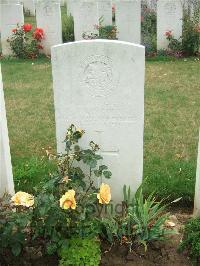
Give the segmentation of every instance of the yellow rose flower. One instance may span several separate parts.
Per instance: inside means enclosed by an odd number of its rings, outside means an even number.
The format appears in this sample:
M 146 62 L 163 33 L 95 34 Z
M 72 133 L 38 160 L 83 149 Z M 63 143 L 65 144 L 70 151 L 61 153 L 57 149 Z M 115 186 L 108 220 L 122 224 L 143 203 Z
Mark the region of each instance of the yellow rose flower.
M 69 190 L 61 197 L 60 202 L 60 207 L 64 209 L 70 209 L 68 208 L 75 209 L 76 209 L 75 191 L 72 189 L 73 190 Z
M 21 206 L 30 207 L 34 205 L 34 196 L 29 194 L 25 192 L 20 191 L 16 193 L 11 199 L 12 202 L 17 206 Z
M 99 203 L 102 204 L 109 204 L 109 203 L 111 199 L 111 197 L 110 186 L 107 184 L 102 183 L 100 187 L 100 191 L 97 195 L 97 199 L 99 199 Z

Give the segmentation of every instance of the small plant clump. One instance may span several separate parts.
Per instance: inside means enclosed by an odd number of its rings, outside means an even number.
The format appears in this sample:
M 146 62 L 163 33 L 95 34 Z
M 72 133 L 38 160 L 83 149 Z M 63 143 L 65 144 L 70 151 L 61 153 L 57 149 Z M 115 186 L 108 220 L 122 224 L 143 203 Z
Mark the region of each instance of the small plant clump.
M 182 241 L 179 247 L 179 251 L 183 251 L 185 250 L 190 253 L 189 254 L 193 261 L 194 265 L 199 265 L 200 261 L 200 218 L 192 218 L 194 219 L 190 219 L 186 224 L 184 230 L 184 236 Z
M 17 27 L 12 30 L 12 34 L 10 38 L 8 38 L 8 41 L 10 45 L 12 51 L 15 56 L 22 59 L 33 59 L 38 57 L 43 47 L 41 43 L 42 39 L 44 39 L 44 32 L 42 28 L 37 28 L 33 29 L 31 24 L 27 23 L 22 26 L 18 25 L 17 26 Z
M 103 236 L 111 243 L 118 241 L 122 244 L 127 244 L 132 251 L 132 247 L 136 244 L 145 246 L 144 247 L 146 251 L 148 246 L 152 241 L 162 240 L 166 240 L 169 235 L 176 234 L 176 231 L 172 229 L 167 227 L 165 224 L 168 219 L 170 214 L 165 212 L 166 205 L 161 206 L 161 202 L 157 202 L 155 198 L 151 195 L 146 199 L 144 199 L 142 189 L 139 188 L 135 195 L 131 195 L 131 191 L 124 186 L 124 193 L 123 210 L 122 215 L 118 216 L 113 216 L 111 215 L 102 219 L 102 228 Z
M 62 259 L 60 261 L 59 266 L 69 266 L 71 265 L 76 266 L 85 265 L 92 266 L 96 266 L 100 265 L 100 258 L 101 260 L 100 251 L 100 241 L 94 238 L 72 238 L 65 244 L 67 245 L 63 245 L 60 254 Z

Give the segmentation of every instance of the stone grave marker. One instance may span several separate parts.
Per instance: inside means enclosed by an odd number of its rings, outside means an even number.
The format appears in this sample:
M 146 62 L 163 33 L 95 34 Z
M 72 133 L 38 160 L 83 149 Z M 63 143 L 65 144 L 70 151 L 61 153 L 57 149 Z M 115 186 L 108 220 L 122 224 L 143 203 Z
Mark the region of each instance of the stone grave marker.
M 74 0 L 68 0 L 66 1 L 67 15 L 70 16 L 70 15 L 73 16 L 73 4 Z
M 98 17 L 99 19 L 102 18 L 102 25 L 112 25 L 112 5 L 111 0 L 98 0 L 97 4 L 98 6 Z
M 144 117 L 144 86 L 145 50 L 143 46 L 119 41 L 99 40 L 91 40 L 89 41 L 82 41 L 66 44 L 56 46 L 52 48 L 52 65 L 54 96 L 56 126 L 57 148 L 58 153 L 64 152 L 64 140 L 67 127 L 72 123 L 85 130 L 86 132 L 81 143 L 82 147 L 88 147 L 89 142 L 92 140 L 100 145 L 101 151 L 100 152 L 104 158 L 103 163 L 109 166 L 113 174 L 112 179 L 102 180 L 111 185 L 112 197 L 115 203 L 122 201 L 123 193 L 122 194 L 124 184 L 131 187 L 131 191 L 135 192 L 142 182 L 143 166 L 143 139 Z
M 0 21 L 1 31 L 1 39 L 2 51 L 3 55 L 8 55 L 12 54 L 9 43 L 8 44 L 7 40 L 12 34 L 12 29 L 16 28 L 18 23 L 20 25 L 21 25 L 25 24 L 24 23 L 23 6 L 20 4 L 1 4 L 0 7 L 0 17 L 1 23 Z
M 200 130 L 199 133 L 199 138 L 198 153 L 197 162 L 196 179 L 195 191 L 194 208 L 194 216 L 199 217 L 200 217 Z
M 118 40 L 126 41 L 139 44 L 141 43 L 141 0 L 126 0 L 120 1 L 122 0 L 117 0 L 115 1 L 116 11 L 116 20 L 117 32 L 118 32 L 117 36 Z
M 182 34 L 182 27 L 183 9 L 182 5 L 181 0 L 175 0 L 177 1 L 171 0 L 158 0 L 157 5 L 157 48 L 158 50 L 163 49 L 167 49 L 168 47 L 168 41 L 165 34 L 168 31 L 172 31 L 173 36 L 177 39 L 179 39 Z
M 37 0 L 24 0 L 23 3 L 24 8 L 25 12 L 32 16 L 35 16 L 35 1 Z
M 90 35 L 91 33 L 98 34 L 98 31 L 95 26 L 99 24 L 98 11 L 97 6 L 97 2 L 94 0 L 74 0 L 73 7 L 74 27 L 75 40 L 77 41 L 79 40 L 83 40 L 83 34 Z
M 44 47 L 43 51 L 45 54 L 50 55 L 51 49 L 52 46 L 63 43 L 62 42 L 62 30 L 61 15 L 60 4 L 58 1 L 50 0 L 41 0 L 36 3 L 36 15 L 37 27 L 42 28 L 44 31 L 44 39 L 42 40 L 42 44 Z
M 14 185 L 13 180 L 12 169 L 10 151 L 7 123 L 5 105 L 3 88 L 1 72 L 1 65 L 0 68 L 0 117 L 0 198 L 6 192 L 10 194 L 14 194 Z

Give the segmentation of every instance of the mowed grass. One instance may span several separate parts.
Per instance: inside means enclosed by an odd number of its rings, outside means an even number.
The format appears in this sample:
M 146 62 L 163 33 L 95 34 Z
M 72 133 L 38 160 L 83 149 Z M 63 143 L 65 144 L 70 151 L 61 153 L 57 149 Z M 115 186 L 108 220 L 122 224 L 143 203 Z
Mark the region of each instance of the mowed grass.
M 200 123 L 200 61 L 194 59 L 178 60 L 166 62 L 162 61 L 146 62 L 145 106 L 144 156 L 144 189 L 146 193 L 155 192 L 160 197 L 165 197 L 169 196 L 171 200 L 183 196 L 183 203 L 188 202 L 192 202 L 194 190 L 198 137 L 198 130 Z M 44 154 L 44 150 L 51 146 L 55 151 L 55 128 L 52 85 L 51 66 L 49 59 L 34 60 L 36 61 L 22 60 L 2 60 L 2 67 L 7 113 L 12 159 L 14 170 L 15 179 L 20 188 L 29 190 L 50 171 L 48 165 L 43 166 L 41 158 Z M 19 183 L 19 178 L 23 181 Z M 124 145 L 128 145 L 125 141 Z

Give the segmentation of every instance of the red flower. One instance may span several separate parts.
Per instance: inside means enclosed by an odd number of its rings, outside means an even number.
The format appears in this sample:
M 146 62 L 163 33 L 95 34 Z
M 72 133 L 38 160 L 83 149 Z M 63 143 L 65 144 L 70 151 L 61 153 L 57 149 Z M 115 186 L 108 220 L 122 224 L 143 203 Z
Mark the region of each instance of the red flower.
M 44 38 L 44 32 L 42 28 L 36 28 L 34 32 L 33 31 L 33 36 L 36 40 L 40 40 Z
M 11 30 L 13 31 L 11 32 L 15 33 L 17 30 L 17 28 L 15 28 Z
M 25 23 L 22 27 L 22 29 L 26 32 L 27 32 L 31 31 L 32 27 L 32 25 L 28 23 L 26 25 Z
M 112 12 L 115 12 L 115 6 L 116 5 L 112 4 Z
M 172 36 L 172 31 L 166 31 L 165 34 L 165 36 L 169 37 Z

